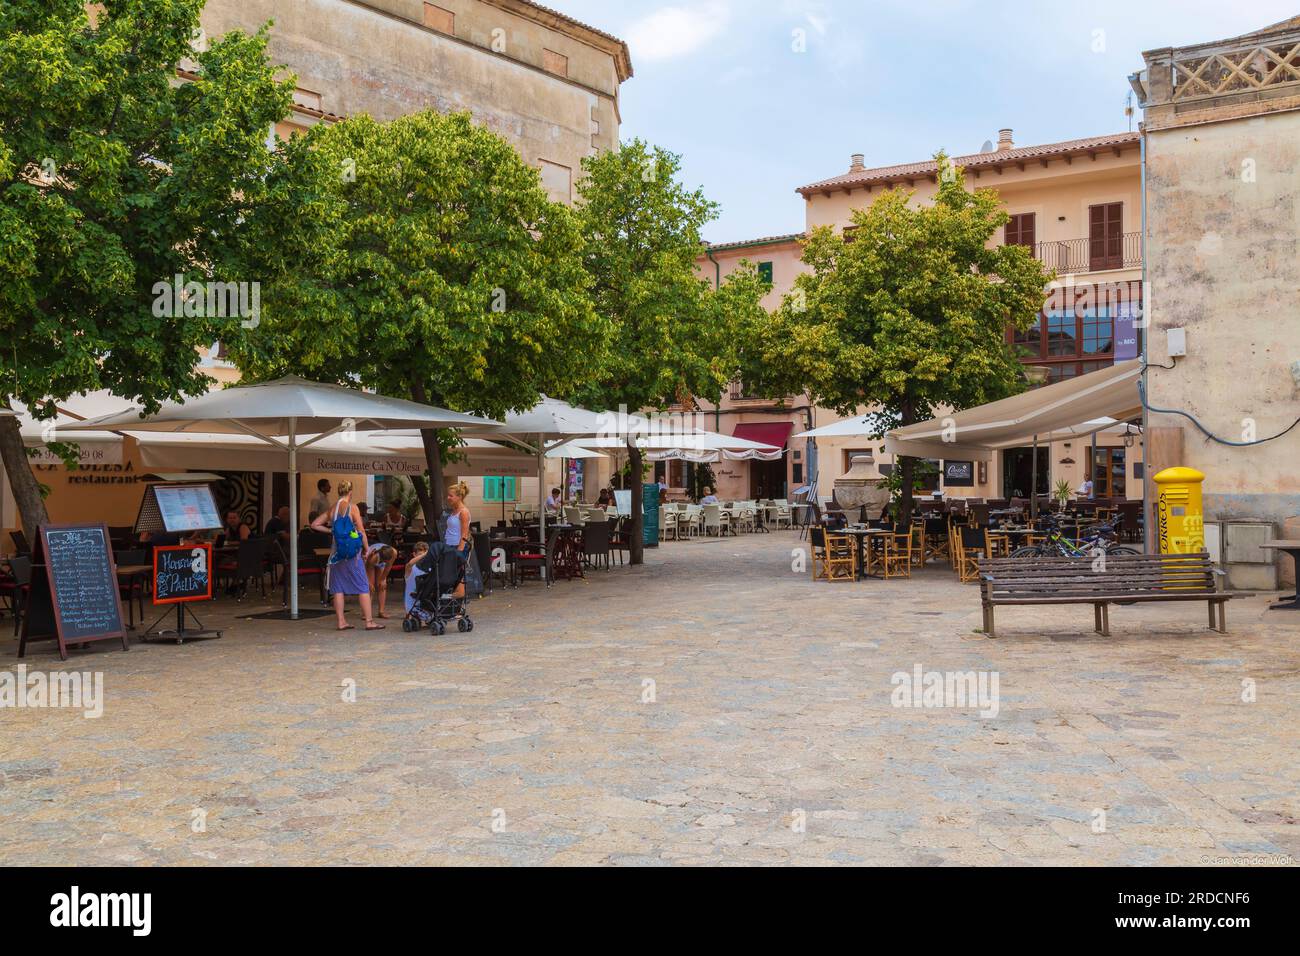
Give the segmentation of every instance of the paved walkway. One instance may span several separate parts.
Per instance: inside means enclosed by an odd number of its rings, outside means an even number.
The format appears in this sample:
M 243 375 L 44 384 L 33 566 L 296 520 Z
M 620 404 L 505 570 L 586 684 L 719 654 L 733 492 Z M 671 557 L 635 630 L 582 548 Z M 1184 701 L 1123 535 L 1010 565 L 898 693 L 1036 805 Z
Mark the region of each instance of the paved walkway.
M 784 533 L 664 545 L 640 569 L 619 568 L 547 590 L 534 584 L 477 602 L 472 634 L 405 636 L 394 619 L 382 633 L 334 632 L 331 618 L 296 623 L 235 621 L 230 601 L 202 615 L 229 628 L 221 641 L 78 652 L 63 669 L 103 671 L 105 704 L 98 720 L 67 710 L 0 710 L 0 863 L 787 864 L 1173 864 L 1276 855 L 1300 859 L 1300 759 L 1300 615 L 1266 611 L 1262 596 L 1229 604 L 1227 636 L 1205 630 L 1203 605 L 1115 608 L 1110 639 L 1093 634 L 1091 608 L 1005 609 L 996 642 L 979 635 L 978 592 L 934 566 L 910 581 L 816 584 L 792 569 L 801 542 Z M 899 707 L 892 676 L 919 668 L 997 677 L 997 717 L 981 717 L 978 706 Z M 27 664 L 58 671 L 58 658 L 41 649 Z M 13 667 L 15 645 L 4 641 L 3 667 Z

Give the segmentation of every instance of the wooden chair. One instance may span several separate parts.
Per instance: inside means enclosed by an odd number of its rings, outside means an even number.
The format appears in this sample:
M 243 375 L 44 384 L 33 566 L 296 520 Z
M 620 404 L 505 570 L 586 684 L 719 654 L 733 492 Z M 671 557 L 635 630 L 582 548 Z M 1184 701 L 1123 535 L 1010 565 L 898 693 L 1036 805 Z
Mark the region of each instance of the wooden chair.
M 969 527 L 958 527 L 957 536 L 953 540 L 953 547 L 955 567 L 960 582 L 964 584 L 979 578 L 979 561 L 986 558 L 986 532 L 981 529 Z
M 986 555 L 990 558 L 996 558 L 1009 557 L 1011 548 L 1011 540 L 1007 535 L 992 531 L 985 527 L 982 531 L 984 538 L 984 548 Z
M 870 572 L 883 578 L 900 577 L 911 577 L 911 573 L 915 536 L 910 529 L 901 531 L 896 527 L 891 535 L 879 535 L 873 543 Z
M 852 581 L 857 579 L 857 552 L 856 543 L 851 535 L 828 533 L 824 528 L 812 528 L 812 539 L 813 580 L 837 581 L 844 580 Z

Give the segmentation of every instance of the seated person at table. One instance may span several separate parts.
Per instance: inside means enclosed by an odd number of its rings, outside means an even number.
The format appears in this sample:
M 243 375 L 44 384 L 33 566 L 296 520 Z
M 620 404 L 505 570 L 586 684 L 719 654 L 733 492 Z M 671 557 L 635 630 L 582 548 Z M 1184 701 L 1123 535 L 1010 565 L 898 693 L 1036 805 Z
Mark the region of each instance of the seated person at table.
M 408 615 L 413 608 L 415 590 L 420 576 L 427 573 L 416 566 L 418 562 L 428 553 L 429 547 L 426 541 L 419 541 L 414 545 L 412 553 L 405 566 L 404 601 L 405 609 Z
M 714 505 L 719 504 L 719 500 L 711 487 L 706 486 L 702 489 L 704 493 L 699 502 L 702 505 Z
M 607 489 L 602 489 L 596 502 L 597 506 L 603 508 L 612 506 L 613 502 L 612 497 Z
M 407 522 L 401 510 L 400 502 L 396 500 L 390 500 L 387 505 L 383 521 L 383 530 L 398 533 L 406 530 Z
M 561 494 L 559 488 L 553 488 L 546 500 L 545 505 L 548 512 L 557 512 L 561 506 Z
M 375 603 L 377 616 L 381 618 L 387 618 L 386 607 L 389 573 L 397 557 L 397 550 L 391 546 L 381 543 L 375 543 L 370 545 L 365 555 L 365 566 L 372 599 Z
M 1086 477 L 1075 493 L 1079 499 L 1091 499 L 1093 496 L 1093 483 L 1091 479 Z
M 265 537 L 275 537 L 287 546 L 289 539 L 289 506 L 281 506 L 267 524 L 264 531 Z
M 251 529 L 242 519 L 237 511 L 232 510 L 227 512 L 224 525 L 219 540 L 219 544 L 235 544 L 247 540 L 251 535 Z

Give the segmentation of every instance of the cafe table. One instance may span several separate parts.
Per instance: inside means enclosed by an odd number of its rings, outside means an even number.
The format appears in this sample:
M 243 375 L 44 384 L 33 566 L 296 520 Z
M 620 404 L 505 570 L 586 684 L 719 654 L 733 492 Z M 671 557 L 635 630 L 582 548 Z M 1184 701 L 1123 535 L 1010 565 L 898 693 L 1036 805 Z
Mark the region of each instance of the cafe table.
M 867 572 L 872 548 L 876 539 L 894 534 L 890 529 L 857 528 L 848 527 L 834 532 L 827 532 L 833 534 L 847 534 L 855 537 L 857 553 L 857 580 L 862 580 L 868 577 L 880 577 L 877 575 L 872 575 Z
M 151 564 L 130 564 L 116 566 L 116 573 L 119 585 L 124 584 L 129 585 L 133 594 L 138 579 L 139 582 L 138 600 L 141 610 L 141 616 L 143 622 L 143 598 L 147 590 L 148 579 L 153 569 Z M 127 599 L 127 605 L 129 617 L 128 624 L 128 629 L 134 630 L 134 617 L 135 605 L 131 600 L 130 592 Z
M 1300 576 L 1300 539 L 1274 539 L 1263 543 L 1261 547 L 1286 553 L 1293 559 L 1293 570 Z M 1290 595 L 1278 602 L 1270 605 L 1270 609 L 1285 610 L 1300 610 L 1300 588 L 1296 594 Z

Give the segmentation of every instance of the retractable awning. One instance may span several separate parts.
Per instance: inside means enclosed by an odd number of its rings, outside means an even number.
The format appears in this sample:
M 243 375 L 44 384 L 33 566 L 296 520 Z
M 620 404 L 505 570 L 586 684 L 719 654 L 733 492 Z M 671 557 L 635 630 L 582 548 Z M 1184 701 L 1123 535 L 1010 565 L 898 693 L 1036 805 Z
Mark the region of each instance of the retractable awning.
M 786 420 L 782 421 L 738 423 L 735 427 L 732 436 L 780 448 L 784 447 L 791 431 L 793 426 L 792 422 Z
M 1137 387 L 1142 365 L 1136 359 L 977 407 L 888 431 L 883 450 L 890 454 L 942 459 L 989 460 L 995 450 L 1030 444 L 1036 435 L 1040 441 L 1089 435 L 1141 414 L 1141 402 Z

